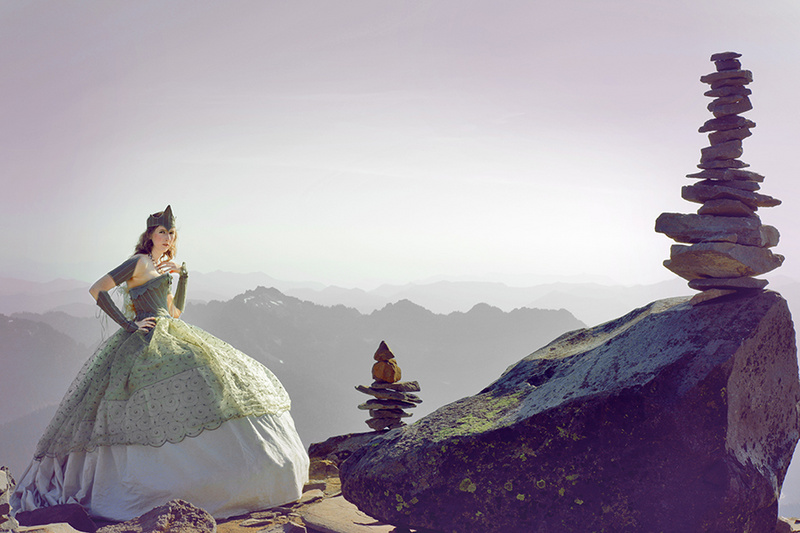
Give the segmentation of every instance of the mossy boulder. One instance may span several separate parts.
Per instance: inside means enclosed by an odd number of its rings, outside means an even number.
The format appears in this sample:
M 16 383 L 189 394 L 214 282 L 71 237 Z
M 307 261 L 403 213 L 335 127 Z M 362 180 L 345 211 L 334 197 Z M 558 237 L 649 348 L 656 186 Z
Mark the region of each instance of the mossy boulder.
M 567 333 L 513 366 L 481 393 L 447 405 L 412 425 L 383 434 L 353 453 L 340 467 L 344 496 L 365 512 L 386 523 L 445 532 L 496 531 L 657 531 L 773 531 L 777 518 L 777 498 L 800 431 L 797 408 L 800 395 L 794 331 L 787 305 L 777 292 L 743 291 L 696 305 L 683 298 L 657 301 L 614 321 L 592 328 Z

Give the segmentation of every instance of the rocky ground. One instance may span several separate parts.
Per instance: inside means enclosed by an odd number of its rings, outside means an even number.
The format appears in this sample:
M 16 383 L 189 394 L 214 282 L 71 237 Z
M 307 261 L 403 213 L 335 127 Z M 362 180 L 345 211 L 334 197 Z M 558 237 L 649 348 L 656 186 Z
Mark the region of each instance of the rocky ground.
M 72 533 L 89 530 L 96 526 L 96 533 L 141 533 L 170 531 L 176 533 L 214 532 L 225 533 L 410 533 L 410 530 L 396 528 L 391 525 L 383 524 L 363 513 L 342 497 L 338 466 L 355 449 L 376 435 L 375 431 L 332 438 L 325 442 L 311 446 L 310 480 L 304 488 L 303 496 L 297 501 L 276 507 L 216 521 L 204 511 L 179 500 L 175 500 L 136 519 L 121 524 L 96 521 L 92 523 L 83 509 L 76 505 L 48 508 L 49 512 L 40 514 L 36 519 L 47 523 L 39 525 L 23 525 L 13 530 L 28 533 Z
M 175 533 L 199 533 L 203 532 L 232 533 L 409 533 L 413 531 L 378 522 L 361 511 L 342 497 L 338 466 L 350 453 L 376 434 L 371 432 L 330 438 L 327 442 L 312 445 L 310 451 L 311 459 L 310 480 L 302 497 L 298 501 L 270 509 L 255 511 L 245 515 L 215 521 L 202 510 L 194 508 L 184 502 L 173 502 L 135 520 L 121 524 L 97 523 L 97 533 L 144 533 L 169 531 Z M 34 526 L 21 526 L 16 531 L 28 533 L 73 533 L 86 530 L 85 523 L 76 522 L 74 509 L 64 514 L 63 521 Z M 776 533 L 800 532 L 800 518 L 781 518 L 777 524 Z M 197 516 L 203 513 L 207 515 L 205 520 Z M 67 521 L 74 523 L 80 528 L 72 527 Z
M 398 531 L 393 526 L 382 524 L 358 510 L 355 506 L 344 499 L 341 494 L 341 486 L 338 475 L 338 468 L 332 460 L 313 457 L 310 472 L 311 478 L 301 499 L 296 502 L 268 510 L 249 513 L 248 515 L 217 521 L 217 533 L 277 533 L 281 532 L 292 533 L 385 533 Z

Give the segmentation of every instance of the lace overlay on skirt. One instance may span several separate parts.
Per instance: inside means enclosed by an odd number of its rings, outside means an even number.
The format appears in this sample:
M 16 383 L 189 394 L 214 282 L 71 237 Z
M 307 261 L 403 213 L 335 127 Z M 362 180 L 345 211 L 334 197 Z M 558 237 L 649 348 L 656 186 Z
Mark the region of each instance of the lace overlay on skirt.
M 35 458 L 63 456 L 73 452 L 89 452 L 100 446 L 137 444 L 159 446 L 199 435 L 204 430 L 217 428 L 225 421 L 243 417 L 282 413 L 290 409 L 290 399 L 280 382 L 266 367 L 203 330 L 167 316 L 159 316 L 151 333 L 129 333 L 119 329 L 86 363 L 72 384 L 37 447 Z

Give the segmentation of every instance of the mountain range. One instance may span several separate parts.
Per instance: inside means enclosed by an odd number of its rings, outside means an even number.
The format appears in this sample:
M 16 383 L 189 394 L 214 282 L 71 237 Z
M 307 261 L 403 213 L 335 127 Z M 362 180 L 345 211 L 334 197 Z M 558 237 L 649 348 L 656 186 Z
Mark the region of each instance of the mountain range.
M 257 286 L 274 287 L 286 295 L 325 306 L 345 305 L 366 314 L 402 300 L 409 300 L 437 314 L 446 314 L 456 311 L 466 312 L 478 303 L 485 303 L 505 311 L 522 307 L 546 309 L 566 309 L 586 324 L 593 325 L 610 320 L 657 299 L 692 294 L 685 281 L 677 278 L 647 285 L 612 285 L 597 283 L 547 283 L 531 286 L 512 286 L 498 282 L 442 281 L 396 285 L 386 284 L 371 290 L 326 286 L 312 282 L 279 280 L 262 273 L 238 274 L 218 271 L 209 273 L 192 272 L 188 296 L 191 302 L 226 301 Z M 76 280 L 59 280 L 43 283 L 0 277 L 0 313 L 64 311 L 70 315 L 88 317 L 97 315 L 97 309 L 87 294 L 89 283 Z M 783 294 L 790 303 L 800 302 L 800 282 L 784 275 L 771 276 L 769 288 Z
M 257 286 L 276 288 L 284 294 L 325 306 L 345 305 L 366 314 L 402 300 L 409 300 L 437 314 L 446 314 L 456 311 L 466 312 L 478 303 L 485 303 L 505 311 L 522 307 L 552 309 L 567 309 L 578 318 L 588 324 L 594 324 L 609 320 L 656 299 L 690 293 L 683 280 L 675 279 L 650 285 L 618 286 L 595 283 L 550 283 L 532 286 L 519 287 L 497 282 L 445 281 L 399 285 L 386 284 L 371 290 L 325 286 L 311 282 L 297 282 L 278 280 L 262 273 L 238 274 L 217 271 L 209 273 L 192 272 L 188 299 L 193 302 L 226 301 Z M 55 280 L 44 284 L 9 278 L 0 278 L 0 313 L 5 313 L 63 311 L 74 316 L 95 316 L 97 309 L 87 295 L 89 283 L 76 280 Z
M 226 301 L 189 302 L 184 314 L 186 321 L 201 327 L 265 364 L 279 377 L 293 400 L 292 414 L 304 443 L 320 442 L 333 435 L 366 430 L 367 413 L 356 407 L 369 398 L 355 390 L 355 385 L 371 383 L 372 356 L 382 340 L 387 342 L 395 353 L 405 380 L 419 380 L 423 402 L 413 415 L 418 418 L 443 405 L 483 389 L 489 376 L 498 377 L 507 367 L 560 334 L 585 326 L 567 311 L 520 308 L 509 312 L 481 303 L 466 312 L 436 314 L 405 299 L 367 314 L 342 305 L 323 306 L 289 296 L 273 288 L 258 287 Z M 79 368 L 99 343 L 102 322 L 93 317 L 74 317 L 59 310 L 38 314 L 29 312 L 0 317 L 4 371 L 0 387 L 6 400 L 0 419 L 0 463 L 8 464 L 16 474 L 28 461 L 35 442 L 23 442 L 19 427 L 41 426 L 31 433 L 38 436 Z M 106 330 L 106 337 L 117 326 L 112 323 Z M 21 419 L 36 414 L 27 424 Z
M 647 286 L 624 287 L 593 284 L 552 284 L 519 288 L 496 283 L 444 282 L 398 286 L 386 285 L 370 291 L 278 281 L 263 274 L 237 275 L 192 273 L 185 320 L 212 333 L 265 364 L 279 377 L 293 400 L 292 414 L 304 443 L 320 442 L 333 435 L 366 430 L 367 413 L 356 407 L 368 398 L 353 388 L 371 383 L 372 355 L 382 339 L 393 349 L 406 380 L 420 381 L 422 402 L 410 422 L 449 402 L 478 392 L 514 363 L 566 331 L 611 320 L 656 299 L 691 293 L 680 279 Z M 101 316 L 87 294 L 88 283 L 62 279 L 45 284 L 0 278 L 0 349 L 3 365 L 0 380 L 3 408 L 0 412 L 0 464 L 6 464 L 20 476 L 40 435 L 78 369 L 102 340 L 117 326 Z M 781 502 L 785 514 L 800 515 L 800 468 L 790 468 Z M 769 287 L 782 293 L 793 308 L 800 302 L 800 283 L 777 275 Z M 253 289 L 241 288 L 257 282 L 274 283 Z

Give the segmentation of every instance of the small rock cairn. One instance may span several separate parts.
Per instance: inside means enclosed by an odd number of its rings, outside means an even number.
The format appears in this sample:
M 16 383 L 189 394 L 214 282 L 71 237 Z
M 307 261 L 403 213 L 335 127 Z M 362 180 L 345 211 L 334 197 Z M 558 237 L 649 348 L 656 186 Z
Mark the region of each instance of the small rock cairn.
M 768 284 L 767 280 L 752 278 L 779 267 L 785 258 L 768 250 L 778 244 L 780 234 L 776 228 L 762 224 L 756 212 L 759 207 L 771 207 L 781 204 L 779 199 L 756 193 L 765 176 L 743 169 L 749 165 L 738 159 L 743 153 L 742 140 L 750 135 L 755 122 L 738 115 L 752 109 L 747 86 L 754 78 L 749 70 L 741 70 L 740 53 L 725 52 L 712 55 L 710 59 L 715 63 L 716 72 L 701 77 L 700 81 L 711 86 L 704 95 L 715 99 L 706 107 L 715 116 L 698 129 L 700 133 L 709 133 L 710 146 L 701 149 L 700 171 L 686 176 L 700 181 L 682 188 L 682 199 L 702 204 L 696 214 L 662 213 L 656 221 L 655 231 L 666 235 L 681 244 L 671 246 L 670 259 L 664 261 L 664 266 L 689 282 L 689 286 L 709 298 L 747 289 L 762 289 Z
M 365 422 L 374 430 L 392 429 L 406 425 L 401 419 L 412 416 L 403 409 L 413 408 L 423 401 L 414 392 L 420 391 L 420 387 L 417 381 L 401 382 L 401 371 L 395 359 L 393 354 L 384 341 L 382 341 L 374 355 L 376 362 L 372 368 L 372 376 L 375 381 L 368 387 L 361 385 L 355 386 L 356 390 L 374 397 L 357 407 L 363 410 L 369 410 L 370 418 Z

